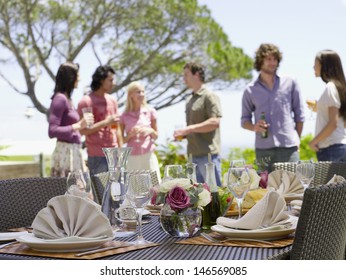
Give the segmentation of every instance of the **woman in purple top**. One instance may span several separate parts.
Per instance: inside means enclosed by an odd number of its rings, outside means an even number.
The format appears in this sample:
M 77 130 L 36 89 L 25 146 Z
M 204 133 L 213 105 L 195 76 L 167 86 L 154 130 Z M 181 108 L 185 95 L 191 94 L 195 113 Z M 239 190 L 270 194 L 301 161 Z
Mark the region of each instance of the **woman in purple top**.
M 154 152 L 155 148 L 155 141 L 158 137 L 157 128 L 157 117 L 156 110 L 147 105 L 143 85 L 137 81 L 129 84 L 126 106 L 125 110 L 121 116 L 120 121 L 120 126 L 122 133 L 124 143 L 133 148 L 130 156 L 129 156 L 127 168 L 129 170 L 155 170 L 160 183 L 160 174 L 158 160 Z
M 86 170 L 86 168 L 82 155 L 80 130 L 86 127 L 86 123 L 85 119 L 80 119 L 79 115 L 72 103 L 71 98 L 73 90 L 77 87 L 79 79 L 79 65 L 71 62 L 64 62 L 59 68 L 56 77 L 56 82 L 49 113 L 49 138 L 57 138 L 56 146 L 52 156 L 51 172 L 51 176 L 66 176 L 72 170 Z

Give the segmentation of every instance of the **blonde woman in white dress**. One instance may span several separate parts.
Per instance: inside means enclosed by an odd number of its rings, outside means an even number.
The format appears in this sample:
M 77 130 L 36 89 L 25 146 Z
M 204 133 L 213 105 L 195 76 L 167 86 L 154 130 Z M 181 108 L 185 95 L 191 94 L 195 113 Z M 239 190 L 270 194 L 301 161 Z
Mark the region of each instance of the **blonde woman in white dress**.
M 121 116 L 120 123 L 124 144 L 126 143 L 127 147 L 132 147 L 132 154 L 129 156 L 127 168 L 129 170 L 155 170 L 160 183 L 161 179 L 158 160 L 154 152 L 156 146 L 154 141 L 158 138 L 157 123 L 157 114 L 156 110 L 147 104 L 145 94 L 144 87 L 140 82 L 136 81 L 129 84 L 127 91 L 127 101 L 125 110 Z

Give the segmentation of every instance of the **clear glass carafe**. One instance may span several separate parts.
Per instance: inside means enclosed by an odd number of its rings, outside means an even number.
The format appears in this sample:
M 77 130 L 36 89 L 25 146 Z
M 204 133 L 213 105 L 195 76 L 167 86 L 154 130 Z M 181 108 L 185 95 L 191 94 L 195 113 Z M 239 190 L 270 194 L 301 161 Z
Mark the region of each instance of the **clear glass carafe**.
M 186 173 L 186 177 L 192 181 L 193 183 L 197 183 L 196 172 L 196 168 L 197 164 L 190 162 L 189 162 L 185 165 Z
M 221 214 L 220 202 L 219 197 L 218 187 L 216 183 L 215 168 L 215 164 L 211 162 L 210 162 L 206 164 L 205 163 L 206 169 L 206 181 L 205 183 L 209 186 L 211 194 L 211 202 L 206 206 L 204 208 L 202 212 L 202 228 L 205 229 L 210 229 L 212 225 L 216 225 L 216 220 Z
M 125 176 L 127 165 L 128 157 L 132 150 L 131 146 L 127 148 L 103 148 L 103 152 L 105 153 L 107 159 L 108 167 L 108 174 L 109 172 L 108 180 L 103 196 L 101 209 L 104 214 L 109 218 L 110 223 L 114 230 L 118 230 L 121 226 L 122 222 L 116 218 L 116 213 L 124 201 L 126 193 L 125 182 Z

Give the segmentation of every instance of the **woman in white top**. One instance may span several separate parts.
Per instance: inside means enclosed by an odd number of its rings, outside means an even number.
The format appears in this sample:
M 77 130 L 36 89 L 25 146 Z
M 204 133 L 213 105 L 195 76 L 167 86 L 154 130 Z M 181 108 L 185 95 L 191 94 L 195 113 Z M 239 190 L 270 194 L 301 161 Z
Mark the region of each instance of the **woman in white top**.
M 312 149 L 317 152 L 317 157 L 319 161 L 343 161 L 346 157 L 346 136 L 344 126 L 344 122 L 346 119 L 346 83 L 342 65 L 339 55 L 335 52 L 331 50 L 323 50 L 316 55 L 314 67 L 316 77 L 320 77 L 326 84 L 326 88 L 318 101 L 307 101 L 309 107 L 313 107 L 314 111 L 317 111 L 317 115 L 315 132 L 315 136 L 309 144 Z

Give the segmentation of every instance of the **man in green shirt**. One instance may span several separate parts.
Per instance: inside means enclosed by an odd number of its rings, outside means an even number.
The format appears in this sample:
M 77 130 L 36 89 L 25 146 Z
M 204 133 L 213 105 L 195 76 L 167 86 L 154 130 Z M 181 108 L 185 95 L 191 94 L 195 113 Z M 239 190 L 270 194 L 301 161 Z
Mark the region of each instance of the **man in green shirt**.
M 184 79 L 185 83 L 192 91 L 191 96 L 187 99 L 186 106 L 186 120 L 187 126 L 183 128 L 174 131 L 174 138 L 178 139 L 186 136 L 188 142 L 187 149 L 187 153 L 192 155 L 192 161 L 197 164 L 196 170 L 197 180 L 199 182 L 205 182 L 206 176 L 206 169 L 205 164 L 208 163 L 208 155 L 209 153 L 216 168 L 216 182 L 219 187 L 221 184 L 221 163 L 220 150 L 221 146 L 220 141 L 220 119 L 222 116 L 219 98 L 216 94 L 211 91 L 204 85 L 205 79 L 205 74 L 204 67 L 197 63 L 187 63 L 184 67 Z

